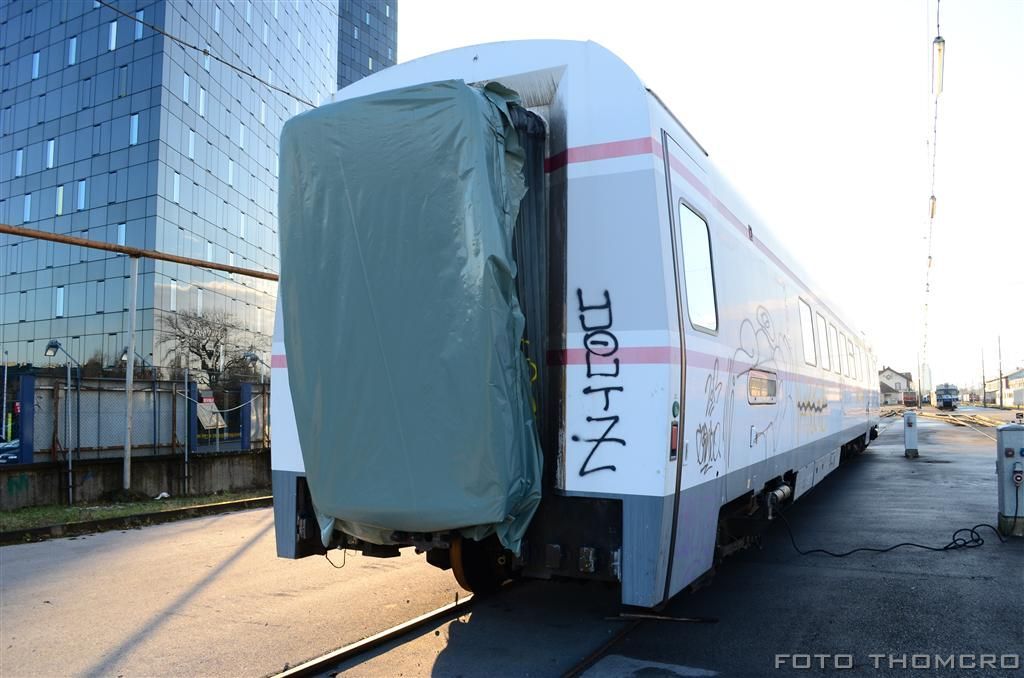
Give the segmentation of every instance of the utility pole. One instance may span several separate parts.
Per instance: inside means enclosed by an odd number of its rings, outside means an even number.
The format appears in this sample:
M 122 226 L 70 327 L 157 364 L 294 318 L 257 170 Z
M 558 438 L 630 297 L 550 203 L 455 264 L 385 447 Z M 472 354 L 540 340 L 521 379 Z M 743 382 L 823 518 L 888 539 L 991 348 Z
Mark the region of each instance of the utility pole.
M 1001 358 L 1001 336 L 997 338 L 998 356 L 999 382 L 998 386 L 999 392 L 999 405 L 1001 409 L 1003 406 L 1003 376 Z

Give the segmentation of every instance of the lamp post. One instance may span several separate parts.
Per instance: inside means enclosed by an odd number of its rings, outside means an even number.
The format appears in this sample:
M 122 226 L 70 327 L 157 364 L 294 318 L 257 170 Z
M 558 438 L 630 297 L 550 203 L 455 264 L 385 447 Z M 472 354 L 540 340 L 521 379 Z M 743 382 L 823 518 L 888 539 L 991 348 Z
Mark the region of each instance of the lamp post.
M 65 437 L 67 461 L 68 504 L 73 505 L 73 470 L 72 453 L 70 447 L 70 420 L 71 416 L 70 395 L 71 362 L 74 362 L 80 373 L 81 366 L 62 346 L 58 340 L 51 340 L 47 345 L 44 351 L 45 357 L 55 357 L 58 351 L 67 356 L 66 369 L 65 427 Z
M 152 444 L 153 454 L 157 454 L 158 442 L 158 409 L 157 378 L 155 368 L 152 363 L 153 353 L 149 354 L 150 359 L 148 361 L 136 352 L 134 352 L 134 356 L 142 363 L 144 367 L 148 367 L 151 373 L 153 407 L 152 426 Z M 124 347 L 120 359 L 122 363 L 127 363 L 128 355 L 128 348 Z
M 260 378 L 263 412 L 262 410 L 261 434 L 264 446 L 268 443 L 267 424 L 266 397 L 266 391 L 264 385 L 264 376 L 261 371 Z M 271 369 L 273 368 L 261 359 L 254 349 L 250 349 L 241 356 L 253 366 L 257 361 L 267 368 Z
M 260 363 L 271 370 L 271 366 L 261 359 L 254 350 L 250 350 L 246 352 L 241 356 L 252 365 L 255 366 L 256 361 Z M 262 371 L 260 374 L 260 383 L 262 384 L 264 380 Z
M 4 349 L 3 354 L 4 361 L 3 384 L 2 407 L 0 407 L 0 436 L 5 442 L 8 438 L 6 405 L 7 395 L 8 359 L 7 361 L 8 351 Z

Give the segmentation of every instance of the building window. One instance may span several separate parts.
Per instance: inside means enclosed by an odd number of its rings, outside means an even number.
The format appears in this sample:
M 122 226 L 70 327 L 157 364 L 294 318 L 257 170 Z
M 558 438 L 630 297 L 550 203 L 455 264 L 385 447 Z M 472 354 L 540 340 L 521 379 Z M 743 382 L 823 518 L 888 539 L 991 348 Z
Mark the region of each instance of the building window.
M 817 335 L 819 344 L 821 359 L 821 366 L 826 370 L 831 370 L 831 362 L 826 322 L 824 318 L 820 313 L 816 313 L 817 331 Z
M 228 171 L 227 182 L 229 186 L 233 186 L 234 174 L 234 163 L 232 159 L 228 159 Z
M 131 114 L 130 121 L 130 136 L 129 145 L 136 145 L 138 142 L 139 120 L 139 114 Z
M 64 185 L 58 185 L 56 192 L 55 209 L 55 213 L 58 217 L 63 214 L 64 190 Z
M 121 223 L 117 225 L 117 244 L 123 246 L 125 245 L 126 237 L 126 223 Z
M 359 30 L 358 26 L 354 26 L 356 27 L 353 27 L 353 38 L 356 40 L 360 39 L 359 38 Z
M 687 305 L 691 324 L 696 328 L 712 332 L 717 331 L 717 314 L 710 235 L 707 223 L 684 203 L 679 202 L 679 227 L 680 231 Z
M 206 259 L 209 263 L 214 261 L 213 250 L 213 243 L 210 241 L 206 241 Z
M 31 200 L 32 196 L 31 193 L 27 193 L 24 198 L 23 211 L 23 223 L 28 223 L 31 219 Z
M 104 313 L 104 308 L 105 284 L 105 280 L 100 280 L 96 282 L 95 313 Z
M 77 61 L 77 36 L 74 36 L 69 39 L 68 48 L 68 65 L 74 65 Z
M 32 64 L 31 77 L 33 80 L 38 78 L 39 76 L 40 56 L 40 52 L 36 51 L 38 52 L 33 53 L 32 60 Z
M 214 28 L 215 32 L 219 34 L 221 29 L 221 12 L 218 6 L 215 6 L 214 21 Z
M 278 0 L 273 0 L 273 16 L 276 20 L 278 17 Z
M 64 312 L 65 290 L 64 286 L 58 286 L 55 290 L 54 316 L 59 318 L 64 316 Z
M 265 125 L 266 121 L 266 105 L 265 101 L 261 100 L 260 103 L 260 123 Z
M 46 168 L 53 168 L 55 159 L 55 139 L 51 139 L 47 141 L 46 148 Z
M 389 4 L 385 4 L 385 16 L 390 19 L 390 6 Z
M 246 216 L 244 212 L 239 212 L 239 237 L 243 239 L 245 238 L 246 230 Z
M 201 87 L 199 91 L 199 114 L 201 117 L 205 117 L 206 111 L 206 94 L 205 89 Z
M 244 149 L 245 145 L 245 128 L 244 124 L 240 122 L 239 125 L 238 144 L 241 149 Z
M 195 131 L 190 129 L 188 136 L 188 155 L 189 159 L 194 159 L 195 135 Z
M 86 184 L 86 180 L 79 180 L 77 187 L 77 210 L 84 210 L 86 207 L 86 197 L 87 191 Z
M 273 85 L 273 70 L 272 68 L 268 68 L 268 76 L 267 80 L 269 85 Z
M 117 22 L 118 21 L 114 20 L 109 23 L 108 40 L 108 51 L 113 51 L 116 49 L 117 29 Z
M 128 85 L 128 66 L 123 66 L 119 68 L 118 75 L 118 98 L 123 97 L 127 95 Z
M 246 2 L 245 15 L 246 23 L 251 25 L 252 5 L 251 0 L 247 0 Z
M 365 14 L 365 22 L 367 26 L 369 26 L 371 21 L 370 14 L 371 13 L 367 12 Z
M 393 56 L 393 49 L 390 47 L 388 47 L 387 52 L 387 57 L 389 61 L 393 61 L 394 57 Z
M 169 310 L 173 312 L 177 311 L 177 281 L 171 278 L 170 285 L 170 291 Z
M 23 322 L 27 321 L 27 296 L 28 296 L 26 291 L 22 291 L 19 296 L 19 314 L 18 318 L 19 322 Z
M 297 51 L 301 51 L 303 47 L 303 36 L 301 31 L 297 31 L 296 38 L 296 45 Z
M 263 21 L 263 29 L 262 36 L 263 42 L 266 46 L 268 43 L 268 39 L 269 35 L 267 22 Z
M 184 74 L 183 77 L 182 100 L 186 105 L 189 104 L 190 86 L 190 77 L 186 74 Z
M 208 45 L 204 48 L 203 59 L 203 67 L 206 72 L 210 72 L 210 64 L 211 60 L 209 52 L 209 47 Z
M 372 57 L 368 57 L 368 67 L 371 72 L 373 69 L 373 59 Z
M 173 175 L 173 183 L 172 194 L 174 203 L 180 203 L 180 175 L 176 171 Z
M 15 176 L 18 177 L 22 175 L 23 171 L 23 158 L 24 154 L 23 149 L 17 149 L 15 155 Z
M 203 315 L 203 288 L 197 288 L 197 315 Z
M 144 26 L 142 22 L 144 21 L 144 10 L 140 10 L 135 13 L 134 40 L 141 40 L 143 36 L 143 30 Z
M 798 299 L 802 334 L 803 353 L 804 359 L 807 365 L 817 365 L 814 333 L 813 318 L 810 306 L 802 299 Z

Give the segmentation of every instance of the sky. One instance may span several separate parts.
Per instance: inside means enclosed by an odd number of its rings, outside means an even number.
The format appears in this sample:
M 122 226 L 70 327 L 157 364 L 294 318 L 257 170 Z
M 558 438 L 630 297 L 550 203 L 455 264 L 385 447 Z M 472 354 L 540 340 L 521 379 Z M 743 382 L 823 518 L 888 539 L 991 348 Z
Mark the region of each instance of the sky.
M 936 0 L 780 0 L 648 1 L 518 0 L 514 3 L 479 0 L 405 0 L 399 5 L 398 58 L 403 61 L 462 46 L 505 40 L 548 38 L 594 40 L 617 54 L 660 96 L 709 153 L 711 159 L 815 282 L 869 338 L 880 363 L 917 374 L 924 315 L 933 110 L 931 52 L 936 30 Z M 939 104 L 935 191 L 938 211 L 934 222 L 926 356 L 934 382 L 980 385 L 983 360 L 987 380 L 997 375 L 997 340 L 1001 337 L 1004 374 L 1024 363 L 1024 0 L 946 0 L 941 3 L 941 33 L 946 42 L 944 85 Z

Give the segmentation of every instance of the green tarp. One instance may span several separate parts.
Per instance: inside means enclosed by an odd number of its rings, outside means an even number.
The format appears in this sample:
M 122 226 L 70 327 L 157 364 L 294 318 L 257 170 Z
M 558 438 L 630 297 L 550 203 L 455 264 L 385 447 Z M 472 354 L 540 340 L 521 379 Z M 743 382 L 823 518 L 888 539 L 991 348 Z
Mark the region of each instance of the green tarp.
M 516 95 L 496 84 L 477 89 L 457 80 L 404 88 L 323 106 L 287 121 L 281 136 L 279 216 L 282 303 L 290 387 L 307 478 L 326 546 L 334 529 L 378 544 L 394 543 L 393 532 L 424 533 L 454 530 L 478 540 L 494 532 L 506 547 L 516 551 L 541 496 L 541 455 L 530 401 L 530 371 L 521 349 L 524 321 L 516 293 L 512 238 L 520 201 L 524 194 L 523 154 L 507 112 Z

